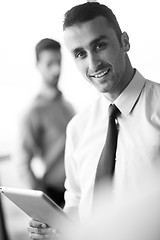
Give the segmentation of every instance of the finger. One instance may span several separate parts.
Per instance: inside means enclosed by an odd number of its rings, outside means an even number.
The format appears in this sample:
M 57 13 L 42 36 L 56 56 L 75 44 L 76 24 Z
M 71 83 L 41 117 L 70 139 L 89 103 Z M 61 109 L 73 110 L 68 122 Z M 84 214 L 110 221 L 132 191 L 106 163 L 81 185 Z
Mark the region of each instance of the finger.
M 45 228 L 47 227 L 47 224 L 41 222 L 33 219 L 31 219 L 29 223 L 29 224 L 31 227 L 40 228 L 40 227 Z
M 41 235 L 34 233 L 30 233 L 29 236 L 29 238 L 33 240 L 33 239 L 37 240 L 35 239 L 43 239 L 43 235 Z
M 42 234 L 42 235 L 52 233 L 53 234 L 57 234 L 57 231 L 56 230 L 52 228 L 48 228 L 44 229 L 40 228 L 28 227 L 28 231 L 31 233 Z
M 29 233 L 38 233 L 38 228 L 28 227 L 27 229 Z
M 39 239 L 41 239 L 46 240 L 44 239 L 49 240 L 60 240 L 60 237 L 52 234 L 48 234 L 42 235 L 34 233 L 30 233 L 29 235 L 30 239 L 33 239 L 31 240 L 36 239 L 34 240 Z
M 62 240 L 61 236 L 59 235 L 45 234 L 44 236 L 43 234 L 43 239 L 46 240 L 44 239 L 49 240 Z

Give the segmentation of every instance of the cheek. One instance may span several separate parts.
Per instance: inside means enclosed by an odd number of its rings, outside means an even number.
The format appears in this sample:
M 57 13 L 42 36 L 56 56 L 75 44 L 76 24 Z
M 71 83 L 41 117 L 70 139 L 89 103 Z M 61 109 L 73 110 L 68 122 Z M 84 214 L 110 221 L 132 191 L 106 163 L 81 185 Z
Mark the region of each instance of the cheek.
M 45 73 L 46 76 L 50 75 L 50 71 L 51 72 L 49 68 L 47 67 L 46 66 Z
M 113 67 L 117 65 L 120 65 L 118 64 L 122 61 L 123 57 L 122 55 L 124 55 L 122 52 L 121 48 L 120 48 L 119 44 L 115 44 L 113 43 L 112 45 L 108 47 L 105 51 L 101 53 L 101 59 L 102 59 L 107 62 L 111 64 Z
M 120 70 L 118 69 L 123 69 L 125 64 L 125 58 L 123 53 L 119 51 L 120 52 L 115 52 L 109 55 L 108 56 L 108 57 L 106 61 L 112 65 L 113 69 L 115 72 L 118 71 Z
M 82 61 L 75 61 L 75 63 L 80 73 L 84 76 L 86 76 L 87 70 L 88 69 L 87 66 L 87 62 L 84 60 L 80 60 Z
M 42 67 L 44 68 L 41 68 L 41 73 L 43 76 L 47 76 L 47 72 L 48 72 L 46 67 Z
M 60 66 L 58 65 L 54 65 L 56 66 L 52 66 L 51 71 L 51 73 L 55 75 L 59 75 L 60 73 Z
M 122 53 L 120 53 L 117 59 L 117 67 L 123 70 L 125 67 L 125 63 L 126 65 L 125 60 L 125 55 Z

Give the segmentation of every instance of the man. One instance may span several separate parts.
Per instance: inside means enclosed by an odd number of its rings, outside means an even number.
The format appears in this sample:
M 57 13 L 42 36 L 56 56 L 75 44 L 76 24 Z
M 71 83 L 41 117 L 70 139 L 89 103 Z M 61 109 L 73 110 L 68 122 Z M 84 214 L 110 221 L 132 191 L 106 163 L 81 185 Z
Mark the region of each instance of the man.
M 146 171 L 157 166 L 160 160 L 160 144 L 159 140 L 160 132 L 160 85 L 156 83 L 146 80 L 137 70 L 132 67 L 129 57 L 127 53 L 130 48 L 129 38 L 126 32 L 122 32 L 115 16 L 111 10 L 106 6 L 94 2 L 80 5 L 73 8 L 66 13 L 64 23 L 64 38 L 66 46 L 71 53 L 79 70 L 82 74 L 102 95 L 88 108 L 77 116 L 69 123 L 67 131 L 66 154 L 65 158 L 66 176 L 65 211 L 68 215 L 77 214 L 82 221 L 92 213 L 97 188 L 100 182 L 111 183 L 113 193 L 122 195 L 124 190 L 132 191 L 140 184 L 142 179 L 141 174 Z M 41 228 L 41 223 L 32 221 L 29 228 L 30 236 L 35 239 L 49 237 L 53 236 L 52 229 L 48 228 Z
M 61 59 L 60 44 L 54 40 L 45 38 L 39 42 L 36 47 L 36 51 L 37 67 L 41 74 L 43 81 L 42 90 L 35 100 L 32 107 L 26 115 L 23 124 L 21 139 L 21 163 L 23 168 L 20 172 L 24 175 L 21 176 L 28 179 L 33 189 L 38 189 L 47 193 L 58 205 L 63 206 L 64 202 L 64 182 L 65 178 L 64 165 L 64 159 L 65 137 L 66 127 L 68 123 L 73 116 L 73 108 L 66 102 L 58 88 L 58 83 L 60 75 Z M 44 175 L 37 177 L 31 166 L 35 158 L 39 158 L 43 161 L 45 169 Z

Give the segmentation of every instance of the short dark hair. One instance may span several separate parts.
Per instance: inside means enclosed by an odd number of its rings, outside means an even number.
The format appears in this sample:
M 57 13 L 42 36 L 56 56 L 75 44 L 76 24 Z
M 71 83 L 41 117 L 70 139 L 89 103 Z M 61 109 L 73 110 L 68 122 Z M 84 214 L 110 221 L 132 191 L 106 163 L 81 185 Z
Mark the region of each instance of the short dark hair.
M 60 43 L 52 39 L 46 38 L 44 39 L 43 39 L 39 42 L 38 43 L 35 48 L 37 62 L 39 60 L 39 56 L 42 51 L 45 50 L 55 50 L 60 51 L 61 47 Z
M 116 17 L 110 8 L 97 2 L 88 2 L 83 4 L 75 6 L 65 13 L 64 18 L 63 26 L 63 30 L 64 30 L 68 27 L 70 27 L 74 25 L 74 24 L 83 23 L 91 20 L 97 17 L 102 16 L 106 18 L 110 25 L 115 31 L 120 42 L 122 32 L 120 28 L 119 24 L 116 18 Z

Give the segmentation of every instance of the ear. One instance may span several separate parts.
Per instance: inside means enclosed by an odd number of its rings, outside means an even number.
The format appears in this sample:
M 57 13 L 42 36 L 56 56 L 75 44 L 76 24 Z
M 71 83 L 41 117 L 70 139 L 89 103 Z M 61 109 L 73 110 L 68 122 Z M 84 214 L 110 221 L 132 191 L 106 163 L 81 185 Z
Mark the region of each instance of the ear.
M 122 47 L 124 50 L 124 52 L 128 52 L 130 49 L 129 37 L 127 33 L 125 32 L 123 32 L 121 36 L 121 41 Z

